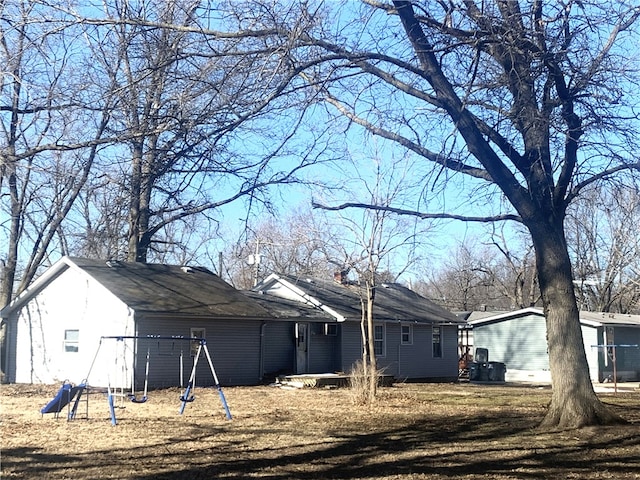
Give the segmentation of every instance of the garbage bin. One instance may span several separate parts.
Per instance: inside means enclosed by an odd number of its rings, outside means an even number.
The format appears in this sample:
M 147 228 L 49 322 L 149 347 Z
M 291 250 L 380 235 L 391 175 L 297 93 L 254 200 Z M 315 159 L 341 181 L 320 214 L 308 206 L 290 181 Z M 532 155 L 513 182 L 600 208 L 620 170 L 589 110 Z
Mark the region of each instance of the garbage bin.
M 485 382 L 489 381 L 489 372 L 488 363 L 473 362 L 469 364 L 469 380 L 473 382 Z
M 469 380 L 472 381 L 479 381 L 480 377 L 480 364 L 476 362 L 470 362 L 469 365 Z
M 485 362 L 483 363 L 479 363 L 479 378 L 478 380 L 482 382 L 486 382 L 490 380 L 489 374 L 490 374 L 489 368 L 489 364 Z
M 506 364 L 499 362 L 489 362 L 488 367 L 488 380 L 496 382 L 505 382 Z

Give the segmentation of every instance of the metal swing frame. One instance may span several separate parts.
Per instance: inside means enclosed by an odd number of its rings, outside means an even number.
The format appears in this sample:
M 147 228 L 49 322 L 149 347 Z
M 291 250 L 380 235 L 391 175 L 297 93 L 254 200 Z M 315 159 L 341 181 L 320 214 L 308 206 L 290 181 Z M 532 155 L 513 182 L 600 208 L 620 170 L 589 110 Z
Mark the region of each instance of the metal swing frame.
M 198 361 L 202 352 L 204 351 L 211 372 L 222 404 L 225 411 L 226 418 L 230 420 L 232 418 L 223 392 L 221 387 L 206 343 L 206 339 L 198 339 L 199 343 L 198 349 L 194 360 L 192 369 L 188 383 L 184 393 L 181 395 L 180 399 L 182 403 L 178 413 L 183 414 L 186 404 L 195 401 L 195 396 L 192 391 L 195 387 L 195 377 Z
M 135 336 L 102 336 L 88 374 L 88 378 L 100 350 L 103 340 L 110 340 L 123 341 L 127 339 L 140 340 L 159 340 L 193 342 L 198 342 L 198 349 L 194 359 L 193 365 L 188 383 L 184 393 L 180 397 L 181 404 L 179 412 L 182 416 L 187 403 L 192 403 L 195 399 L 193 392 L 195 385 L 195 378 L 198 361 L 203 351 L 205 355 L 217 389 L 227 419 L 231 421 L 232 417 L 227 402 L 221 387 L 207 346 L 206 339 L 196 337 L 174 336 L 161 336 L 157 335 Z M 148 347 L 147 353 L 145 371 L 145 381 L 143 397 L 139 399 L 136 398 L 133 389 L 133 378 L 132 381 L 132 392 L 129 396 L 130 400 L 135 403 L 143 403 L 147 401 L 149 370 L 149 360 L 150 352 Z M 114 404 L 114 392 L 110 385 L 108 385 L 107 392 L 107 398 L 111 419 L 112 426 L 117 426 L 117 421 Z M 181 356 L 181 370 L 182 368 L 182 354 Z

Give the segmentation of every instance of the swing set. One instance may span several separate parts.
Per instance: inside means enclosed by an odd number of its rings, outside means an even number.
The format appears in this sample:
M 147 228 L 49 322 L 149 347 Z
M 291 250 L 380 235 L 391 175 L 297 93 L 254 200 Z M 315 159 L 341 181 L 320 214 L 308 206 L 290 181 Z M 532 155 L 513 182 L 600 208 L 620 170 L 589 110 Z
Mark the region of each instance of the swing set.
M 145 340 L 163 342 L 167 341 L 176 342 L 187 342 L 188 346 L 197 341 L 198 347 L 194 359 L 189 379 L 186 388 L 179 398 L 181 403 L 178 413 L 183 414 L 187 403 L 192 403 L 195 399 L 194 391 L 197 365 L 203 351 L 213 377 L 227 419 L 231 420 L 231 414 L 221 387 L 207 346 L 206 339 L 194 337 L 148 335 L 150 336 L 104 336 L 100 338 L 100 342 L 86 378 L 89 379 L 104 341 L 115 341 L 117 346 L 122 345 L 122 355 L 116 354 L 116 370 L 119 357 L 124 361 L 125 344 L 125 340 Z M 123 385 L 120 386 L 120 394 L 117 386 L 112 385 L 110 376 L 107 382 L 107 397 L 112 426 L 118 425 L 115 411 L 116 397 L 125 398 L 136 404 L 145 403 L 148 399 L 148 393 L 150 366 L 150 344 L 146 353 L 144 387 L 141 397 L 137 395 L 135 389 L 135 379 L 133 374 L 131 378 L 131 391 L 125 394 Z M 183 350 L 181 347 L 180 356 L 180 386 L 183 387 Z M 123 365 L 123 371 L 126 370 Z

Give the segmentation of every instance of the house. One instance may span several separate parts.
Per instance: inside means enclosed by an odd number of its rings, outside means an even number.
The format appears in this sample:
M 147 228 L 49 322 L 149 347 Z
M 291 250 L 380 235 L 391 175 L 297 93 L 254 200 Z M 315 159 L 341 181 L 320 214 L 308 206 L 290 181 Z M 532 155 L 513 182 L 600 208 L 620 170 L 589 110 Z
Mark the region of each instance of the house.
M 506 381 L 517 381 L 551 382 L 546 339 L 546 321 L 542 309 L 534 308 L 527 308 L 516 311 L 496 314 L 468 321 L 473 328 L 473 344 L 476 349 L 483 348 L 488 349 L 489 361 L 502 362 L 506 364 Z M 634 315 L 588 312 L 582 311 L 580 315 L 580 322 L 591 379 L 600 382 L 612 378 L 614 369 L 613 357 L 614 353 L 616 374 L 619 381 L 634 381 L 640 379 L 640 315 Z
M 253 385 L 272 379 L 276 374 L 302 372 L 309 373 L 348 371 L 361 354 L 360 303 L 357 286 L 272 275 L 252 292 L 240 292 L 204 268 L 93 260 L 65 256 L 53 265 L 24 292 L 0 312 L 7 329 L 7 344 L 4 352 L 7 368 L 5 381 L 19 383 L 54 383 L 69 380 L 76 383 L 86 380 L 90 385 L 140 389 L 146 382 L 150 388 L 185 385 L 189 378 L 198 344 L 191 338 L 205 338 L 220 385 Z M 379 352 L 379 363 L 388 374 L 403 378 L 456 378 L 456 317 L 400 285 L 385 285 L 380 288 L 376 300 L 376 347 Z M 206 361 L 199 361 L 196 370 L 196 385 L 213 385 L 213 375 Z
M 206 338 L 220 383 L 225 385 L 259 383 L 260 328 L 262 323 L 271 320 L 269 314 L 258 304 L 204 268 L 93 260 L 65 257 L 52 266 L 25 291 L 0 313 L 8 328 L 6 349 L 7 381 L 21 383 L 54 383 L 68 379 L 76 383 L 86 378 L 94 386 L 128 386 L 134 379 L 139 389 L 145 378 L 146 355 L 150 356 L 148 382 L 150 387 L 177 386 L 188 381 L 197 344 L 179 339 L 193 337 Z M 211 385 L 213 380 L 207 361 L 198 363 L 196 382 Z M 144 337 L 137 340 L 116 338 L 123 336 Z
M 295 324 L 295 353 L 294 372 L 298 374 L 340 371 L 349 372 L 362 355 L 363 345 L 361 330 L 363 287 L 347 280 L 339 274 L 332 280 L 272 274 L 254 288 L 250 295 L 268 309 L 283 301 L 288 305 L 302 304 L 321 311 L 332 320 L 321 323 L 299 318 Z M 451 313 L 398 283 L 383 283 L 376 288 L 373 316 L 374 320 L 374 341 L 378 367 L 387 375 L 400 379 L 456 380 L 458 373 L 457 336 L 458 325 L 464 323 Z M 276 328 L 268 324 L 267 329 Z
M 500 311 L 490 311 L 485 309 L 480 310 L 456 312 L 456 316 L 465 322 L 459 325 L 458 329 L 459 339 L 458 344 L 459 348 L 460 368 L 460 374 L 466 378 L 468 371 L 469 363 L 475 361 L 473 337 L 473 321 L 496 315 L 500 313 L 507 313 Z

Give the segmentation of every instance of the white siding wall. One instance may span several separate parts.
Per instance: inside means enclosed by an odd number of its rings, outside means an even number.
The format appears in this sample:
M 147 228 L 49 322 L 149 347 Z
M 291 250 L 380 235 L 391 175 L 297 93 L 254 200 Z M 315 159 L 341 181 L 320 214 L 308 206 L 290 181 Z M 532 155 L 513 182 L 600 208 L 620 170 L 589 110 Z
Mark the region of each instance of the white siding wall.
M 99 345 L 101 336 L 133 334 L 133 313 L 121 302 L 100 285 L 85 274 L 74 269 L 67 269 L 19 311 L 14 327 L 16 331 L 16 360 L 14 381 L 18 383 L 56 383 L 67 379 L 77 384 L 86 377 Z M 107 371 L 114 366 L 97 361 L 88 380 L 92 385 L 103 386 L 107 384 Z M 64 338 L 65 330 L 79 330 L 79 352 L 64 352 Z

